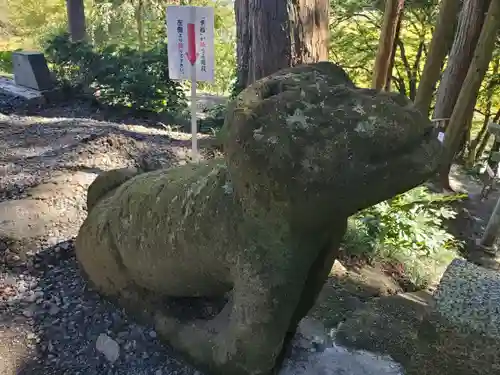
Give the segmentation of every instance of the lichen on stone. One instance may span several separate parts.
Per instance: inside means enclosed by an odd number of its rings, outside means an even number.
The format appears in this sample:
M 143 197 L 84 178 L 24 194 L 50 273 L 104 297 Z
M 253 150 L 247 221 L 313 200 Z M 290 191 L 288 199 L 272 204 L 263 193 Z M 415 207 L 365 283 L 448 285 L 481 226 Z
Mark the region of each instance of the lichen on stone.
M 436 170 L 440 144 L 429 132 L 433 125 L 398 96 L 356 88 L 345 72 L 334 64 L 323 62 L 283 70 L 254 83 L 230 103 L 222 132 L 224 158 L 145 173 L 103 174 L 94 187 L 91 208 L 76 240 L 77 258 L 94 286 L 104 294 L 115 297 L 127 308 L 154 309 L 156 329 L 163 338 L 198 364 L 216 373 L 231 375 L 261 375 L 271 373 L 300 320 L 311 308 L 329 273 L 346 227 L 347 216 L 420 184 Z M 185 323 L 183 315 L 174 319 L 156 305 L 143 301 L 143 295 L 153 295 L 155 300 L 176 297 L 223 297 L 229 294 L 232 300 L 221 313 L 213 321 Z

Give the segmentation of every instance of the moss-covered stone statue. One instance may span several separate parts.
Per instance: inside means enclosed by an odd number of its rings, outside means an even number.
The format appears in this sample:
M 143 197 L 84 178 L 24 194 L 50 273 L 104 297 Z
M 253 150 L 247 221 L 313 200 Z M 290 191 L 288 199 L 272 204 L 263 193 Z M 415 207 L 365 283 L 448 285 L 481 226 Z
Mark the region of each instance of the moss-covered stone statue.
M 89 189 L 89 214 L 76 239 L 77 256 L 85 272 L 98 290 L 131 310 L 140 310 L 151 319 L 160 335 L 193 362 L 210 373 L 225 375 L 269 375 L 279 367 L 284 351 L 300 320 L 312 306 L 328 274 L 345 230 L 347 217 L 359 210 L 412 188 L 427 179 L 435 170 L 440 146 L 430 122 L 403 96 L 355 88 L 343 70 L 328 62 L 284 70 L 257 82 L 242 92 L 229 108 L 225 123 L 225 158 L 176 168 L 142 173 L 125 170 L 107 173 L 99 177 Z M 185 320 L 186 315 L 176 316 L 164 301 L 177 297 L 220 297 L 229 296 L 227 304 L 213 319 Z

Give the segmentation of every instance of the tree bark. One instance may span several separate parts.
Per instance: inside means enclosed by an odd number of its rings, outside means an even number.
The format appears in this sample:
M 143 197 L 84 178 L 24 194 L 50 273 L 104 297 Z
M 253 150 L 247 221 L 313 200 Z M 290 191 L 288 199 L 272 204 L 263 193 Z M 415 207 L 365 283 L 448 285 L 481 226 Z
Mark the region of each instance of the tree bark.
M 492 158 L 494 152 L 496 152 L 500 151 L 500 143 L 497 139 L 496 136 L 493 144 L 489 153 L 487 162 L 490 167 L 494 171 L 496 172 L 498 168 L 499 162 L 497 161 L 493 161 Z M 498 122 L 500 118 L 500 109 L 499 109 L 492 121 L 494 123 L 498 123 Z
M 487 127 L 490 120 L 492 114 L 493 98 L 494 93 L 495 89 L 495 78 L 498 74 L 500 67 L 500 59 L 498 58 L 494 60 L 492 68 L 492 79 L 487 87 L 486 92 L 487 92 L 486 99 L 487 101 L 486 106 L 486 110 L 484 116 L 484 120 L 480 130 L 477 135 L 470 143 L 469 151 L 467 159 L 467 166 L 472 167 L 476 159 L 476 149 L 485 135 L 487 131 Z
M 448 63 L 439 86 L 436 101 L 434 112 L 434 118 L 449 118 L 452 113 L 472 60 L 484 20 L 484 16 L 489 0 L 465 0 L 459 18 L 457 30 L 450 54 Z
M 66 0 L 67 13 L 68 21 L 68 28 L 71 38 L 73 42 L 84 40 L 86 37 L 86 28 L 85 21 L 84 4 L 83 0 Z
M 387 81 L 387 77 L 391 60 L 391 56 L 396 36 L 396 32 L 399 20 L 403 11 L 404 5 L 404 0 L 387 0 L 385 6 L 383 23 L 379 41 L 378 49 L 375 61 L 373 78 L 372 83 L 372 88 L 379 90 L 383 89 Z
M 477 98 L 478 93 L 492 57 L 498 30 L 500 29 L 500 1 L 491 1 L 471 63 L 451 116 L 444 140 L 444 149 L 440 171 L 440 181 L 445 188 L 450 188 L 448 175 L 455 155 L 460 144 L 461 137 L 464 130 L 462 125 L 471 105 Z
M 237 28 L 237 37 L 238 87 L 243 88 L 260 79 L 284 68 L 300 64 L 328 60 L 328 20 L 329 2 L 325 0 L 299 0 L 295 1 L 285 0 L 270 1 L 266 0 L 235 0 L 235 12 Z
M 138 40 L 139 50 L 143 52 L 145 44 L 144 37 L 144 27 L 143 23 L 144 5 L 144 0 L 138 0 L 137 5 L 135 11 L 135 17 L 138 36 Z
M 388 69 L 386 78 L 386 82 L 384 86 L 384 91 L 391 91 L 392 75 L 393 69 L 394 67 L 397 48 L 397 46 L 401 29 L 401 26 L 403 18 L 403 14 L 401 13 L 399 17 L 398 17 L 395 34 L 394 40 L 391 52 Z
M 428 115 L 430 108 L 434 91 L 440 76 L 443 62 L 452 45 L 454 36 L 455 28 L 457 21 L 457 15 L 460 8 L 461 0 L 441 0 L 440 9 L 436 28 L 434 31 L 430 45 L 428 54 L 418 88 L 415 100 L 415 105 L 423 113 Z

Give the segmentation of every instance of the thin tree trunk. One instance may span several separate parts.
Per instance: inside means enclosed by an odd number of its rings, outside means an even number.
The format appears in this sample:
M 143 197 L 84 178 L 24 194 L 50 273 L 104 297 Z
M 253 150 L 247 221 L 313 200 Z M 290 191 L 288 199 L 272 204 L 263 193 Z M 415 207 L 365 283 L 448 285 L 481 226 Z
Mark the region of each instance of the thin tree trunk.
M 463 127 L 462 136 L 460 144 L 458 148 L 457 158 L 463 160 L 465 159 L 466 154 L 470 141 L 470 134 L 472 127 L 475 104 L 475 100 L 470 104 L 466 113 L 465 118 L 463 121 Z
M 454 33 L 457 20 L 457 15 L 460 8 L 461 0 L 441 0 L 440 9 L 436 28 L 434 31 L 430 45 L 429 50 L 416 96 L 415 105 L 423 113 L 427 115 L 429 112 L 435 88 L 440 76 L 443 62 L 453 43 Z
M 390 60 L 387 73 L 385 87 L 384 85 L 384 90 L 389 92 L 391 91 L 392 75 L 393 69 L 394 67 L 397 48 L 397 46 L 401 29 L 401 26 L 403 18 L 403 12 L 401 12 L 398 18 L 395 36 L 391 52 Z
M 475 139 L 471 141 L 467 158 L 466 165 L 469 169 L 473 166 L 479 156 L 478 153 L 488 133 L 487 132 L 489 122 L 491 117 L 491 113 L 487 113 L 489 114 L 485 117 L 483 123 L 479 132 Z M 485 149 L 483 145 L 481 152 Z M 488 139 L 486 139 L 487 143 Z
M 465 0 L 461 11 L 456 34 L 450 54 L 448 63 L 439 86 L 436 101 L 434 112 L 434 118 L 449 118 L 452 113 L 472 60 L 484 20 L 485 7 L 489 0 Z
M 238 69 L 237 78 L 239 87 L 244 88 L 252 83 L 281 69 L 299 64 L 328 60 L 328 20 L 329 2 L 325 0 L 299 0 L 291 4 L 286 0 L 271 1 L 265 0 L 235 0 L 235 10 L 237 29 L 237 55 Z
M 68 28 L 72 41 L 75 42 L 84 40 L 86 37 L 86 28 L 85 21 L 84 4 L 83 0 L 66 0 L 67 13 L 68 21 Z
M 476 153 L 475 160 L 476 161 L 481 157 L 487 144 L 491 137 L 491 133 L 487 131 L 484 137 L 481 141 L 478 148 Z M 491 122 L 496 123 L 500 120 L 500 109 L 499 109 Z
M 496 152 L 500 151 L 500 141 L 498 141 L 496 137 L 495 139 L 489 153 L 487 162 L 490 167 L 494 171 L 496 172 L 498 168 L 499 162 L 497 161 L 493 161 L 492 158 L 494 152 Z M 500 118 L 500 109 L 499 109 L 492 122 L 497 123 L 499 123 L 498 122 Z
M 476 137 L 470 142 L 469 153 L 467 159 L 467 166 L 472 167 L 476 158 L 476 149 L 483 138 L 487 130 L 487 126 L 489 122 L 491 116 L 491 112 L 493 103 L 493 96 L 495 89 L 495 83 L 494 79 L 498 74 L 500 66 L 500 59 L 496 58 L 494 61 L 492 69 L 492 75 L 493 77 L 487 88 L 487 93 L 486 98 L 487 102 L 486 106 L 485 117 L 481 128 Z
M 398 22 L 404 7 L 404 0 L 387 0 L 385 6 L 383 23 L 379 41 L 378 49 L 375 61 L 373 78 L 372 83 L 372 88 L 380 90 L 384 87 L 387 81 L 387 76 L 390 64 L 391 55 L 394 44 Z
M 451 116 L 444 140 L 444 149 L 440 171 L 440 180 L 443 187 L 450 188 L 449 181 L 449 173 L 453 159 L 459 146 L 462 133 L 464 129 L 462 125 L 465 118 L 470 107 L 470 103 L 475 102 L 483 79 L 485 75 L 492 57 L 498 30 L 500 29 L 500 1 L 495 0 L 491 2 L 474 54 L 463 85 L 460 91 L 457 102 Z
M 144 50 L 145 41 L 144 40 L 144 27 L 143 23 L 144 5 L 144 0 L 138 0 L 137 6 L 135 10 L 136 27 L 137 27 L 138 38 L 139 50 L 142 51 Z

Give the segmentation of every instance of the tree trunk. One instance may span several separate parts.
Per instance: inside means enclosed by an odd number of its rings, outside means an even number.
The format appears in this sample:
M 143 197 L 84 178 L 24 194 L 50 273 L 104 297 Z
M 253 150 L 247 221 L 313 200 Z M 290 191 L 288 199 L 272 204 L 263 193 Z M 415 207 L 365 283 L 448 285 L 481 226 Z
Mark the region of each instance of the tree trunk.
M 453 110 L 445 136 L 444 143 L 444 152 L 442 156 L 442 162 L 440 170 L 440 180 L 443 187 L 450 188 L 448 177 L 452 162 L 459 145 L 464 130 L 462 125 L 472 102 L 476 102 L 478 93 L 492 57 L 498 30 L 500 29 L 500 1 L 495 0 L 491 2 L 474 54 L 463 85 L 461 89 L 455 106 Z
M 487 161 L 488 164 L 492 170 L 496 172 L 498 168 L 499 162 L 496 162 L 492 160 L 492 156 L 494 152 L 496 152 L 500 151 L 500 142 L 499 142 L 496 137 L 495 139 L 489 153 Z M 496 123 L 500 120 L 500 109 L 499 109 L 491 122 Z M 485 142 L 482 151 L 481 149 L 481 153 L 483 152 L 487 142 Z M 489 136 L 491 136 L 491 133 L 488 133 Z
M 436 101 L 434 112 L 434 118 L 449 118 L 452 113 L 472 60 L 484 20 L 484 14 L 489 0 L 465 0 L 460 15 L 457 30 L 450 54 L 448 63 L 439 86 Z
M 84 40 L 86 37 L 86 27 L 85 23 L 84 2 L 83 0 L 66 0 L 68 23 L 68 28 L 71 38 L 73 42 Z
M 144 50 L 145 41 L 144 40 L 144 27 L 143 23 L 144 5 L 144 0 L 138 0 L 137 5 L 135 11 L 135 17 L 138 36 L 138 40 L 139 50 L 142 51 Z
M 292 65 L 298 65 L 321 61 L 328 61 L 329 57 L 329 1 L 321 0 L 300 0 L 295 2 L 291 14 L 290 21 L 292 40 L 292 54 L 293 58 Z
M 292 2 L 285 0 L 270 1 L 262 0 L 235 0 L 235 12 L 237 28 L 237 39 L 238 87 L 243 88 L 260 79 L 284 68 L 300 64 L 328 60 L 328 20 L 329 2 L 325 0 L 300 0 Z
M 441 2 L 437 25 L 431 40 L 428 54 L 418 88 L 415 101 L 415 106 L 421 110 L 424 114 L 428 115 L 432 100 L 433 93 L 440 76 L 443 62 L 451 47 L 453 42 L 455 27 L 457 18 L 457 14 L 460 8 L 461 0 L 442 0 Z
M 490 139 L 492 134 L 491 133 L 487 131 L 485 135 L 481 141 L 476 152 L 475 159 L 476 162 L 482 155 L 487 144 Z M 499 109 L 491 122 L 496 123 L 500 120 L 500 109 Z
M 486 99 L 487 101 L 485 114 L 483 123 L 480 130 L 475 138 L 470 142 L 469 153 L 467 159 L 467 166 L 472 167 L 476 159 L 476 149 L 485 135 L 487 131 L 487 127 L 490 120 L 493 102 L 493 97 L 495 89 L 495 78 L 498 74 L 500 67 L 500 59 L 498 58 L 494 60 L 492 68 L 492 79 L 489 84 L 486 91 L 487 91 Z
M 384 91 L 391 91 L 392 75 L 393 69 L 394 67 L 397 48 L 397 46 L 401 29 L 401 26 L 403 18 L 402 12 L 398 18 L 395 35 L 393 44 L 391 52 L 389 64 L 386 78 L 386 82 L 384 87 Z
M 391 60 L 391 56 L 396 36 L 396 32 L 399 20 L 401 16 L 404 6 L 404 0 L 387 0 L 385 6 L 383 23 L 379 41 L 378 49 L 375 61 L 374 71 L 372 83 L 372 88 L 379 90 L 383 89 L 387 81 L 387 77 Z

